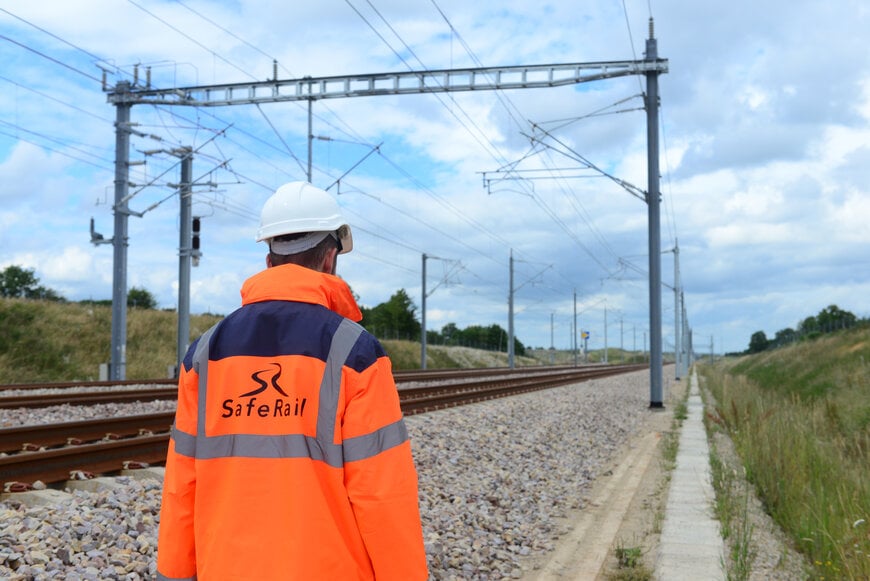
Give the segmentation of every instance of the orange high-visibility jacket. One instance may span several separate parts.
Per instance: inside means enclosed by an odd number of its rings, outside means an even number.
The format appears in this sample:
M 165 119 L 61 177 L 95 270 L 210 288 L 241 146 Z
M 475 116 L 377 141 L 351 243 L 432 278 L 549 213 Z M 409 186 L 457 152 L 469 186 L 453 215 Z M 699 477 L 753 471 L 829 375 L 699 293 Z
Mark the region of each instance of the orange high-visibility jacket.
M 242 306 L 193 343 L 180 370 L 178 404 L 168 452 L 160 517 L 157 567 L 160 580 L 403 581 L 425 580 L 428 575 L 418 503 L 417 476 L 390 363 L 378 341 L 355 322 L 362 318 L 348 286 L 339 278 L 290 264 L 266 269 L 247 280 L 242 288 Z

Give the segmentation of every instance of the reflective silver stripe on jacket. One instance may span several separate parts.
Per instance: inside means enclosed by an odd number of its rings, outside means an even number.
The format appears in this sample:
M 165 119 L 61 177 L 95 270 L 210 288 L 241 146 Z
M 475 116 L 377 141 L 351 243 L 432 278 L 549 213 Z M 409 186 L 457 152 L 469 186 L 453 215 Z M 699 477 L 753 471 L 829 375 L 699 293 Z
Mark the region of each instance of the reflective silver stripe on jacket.
M 271 458 L 308 458 L 325 462 L 332 467 L 341 467 L 345 462 L 366 459 L 408 440 L 407 430 L 402 418 L 370 434 L 347 439 L 340 445 L 333 444 L 343 365 L 363 330 L 361 326 L 345 318 L 334 334 L 321 383 L 315 437 L 298 434 L 279 435 L 235 434 L 208 437 L 205 433 L 205 406 L 208 378 L 209 340 L 216 326 L 208 330 L 200 339 L 193 356 L 194 369 L 199 373 L 197 435 L 182 432 L 173 424 L 172 435 L 177 453 L 199 459 L 210 459 L 228 457 Z

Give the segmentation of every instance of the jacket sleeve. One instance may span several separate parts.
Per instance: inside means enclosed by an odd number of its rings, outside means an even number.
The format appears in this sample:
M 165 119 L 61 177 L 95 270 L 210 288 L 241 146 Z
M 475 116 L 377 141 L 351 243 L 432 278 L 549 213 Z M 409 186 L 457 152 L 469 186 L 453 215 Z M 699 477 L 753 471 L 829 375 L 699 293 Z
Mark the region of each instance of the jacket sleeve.
M 357 523 L 371 561 L 376 581 L 419 581 L 427 579 L 428 575 L 419 508 L 417 475 L 389 359 L 382 355 L 369 367 L 360 373 L 345 368 L 347 401 L 341 429 L 345 447 L 350 442 L 367 451 L 345 463 L 345 482 Z
M 191 366 L 183 365 L 180 374 L 176 415 L 168 450 L 163 487 L 158 538 L 157 571 L 159 580 L 190 580 L 196 578 L 196 560 L 194 540 L 194 505 L 196 485 L 195 467 L 192 452 L 185 443 L 192 441 L 196 433 L 198 375 Z

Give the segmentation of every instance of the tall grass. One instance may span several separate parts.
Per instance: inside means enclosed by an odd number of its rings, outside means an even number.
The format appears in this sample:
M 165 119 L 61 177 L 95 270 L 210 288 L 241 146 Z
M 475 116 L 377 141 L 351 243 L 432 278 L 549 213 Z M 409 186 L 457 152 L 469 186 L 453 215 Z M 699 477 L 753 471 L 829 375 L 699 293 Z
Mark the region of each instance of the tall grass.
M 700 368 L 716 401 L 719 419 L 726 427 L 744 464 L 748 476 L 769 513 L 808 558 L 820 579 L 870 579 L 870 367 L 870 331 L 864 329 L 846 332 L 772 352 Z
M 719 521 L 723 539 L 729 540 L 730 554 L 726 564 L 727 580 L 732 581 L 744 581 L 750 578 L 756 553 L 753 547 L 753 538 L 754 528 L 749 517 L 749 494 L 742 478 L 723 461 L 714 445 L 710 453 L 710 458 L 712 483 L 716 492 L 714 511 Z M 717 428 L 708 426 L 708 431 Z
M 111 306 L 13 299 L 0 299 L 0 383 L 22 383 L 44 381 L 95 380 L 99 378 L 100 364 L 111 361 Z M 127 379 L 149 379 L 168 377 L 167 369 L 176 363 L 177 316 L 175 312 L 138 309 L 128 309 L 127 316 L 126 375 Z M 215 315 L 191 315 L 190 330 L 192 339 L 197 337 L 221 317 Z

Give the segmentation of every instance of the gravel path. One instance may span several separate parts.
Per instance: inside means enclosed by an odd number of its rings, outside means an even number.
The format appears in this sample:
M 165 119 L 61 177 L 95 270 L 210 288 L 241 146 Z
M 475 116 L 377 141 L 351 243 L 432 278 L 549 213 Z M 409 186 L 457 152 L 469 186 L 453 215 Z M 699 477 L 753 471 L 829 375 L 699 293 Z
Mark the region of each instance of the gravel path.
M 420 502 L 431 580 L 476 580 L 519 579 L 522 575 L 521 558 L 552 550 L 559 534 L 555 520 L 582 506 L 585 493 L 602 468 L 639 427 L 649 403 L 648 371 L 625 375 L 406 418 L 419 474 Z M 125 479 L 126 487 L 97 493 L 75 492 L 66 503 L 52 506 L 25 506 L 13 499 L 0 503 L 0 579 L 129 580 L 153 579 L 161 483 L 155 480 L 138 481 Z M 77 406 L 62 406 L 49 410 L 0 410 L 0 425 L 42 424 L 45 417 L 70 421 L 94 416 L 92 407 L 79 418 Z M 165 409 L 166 402 L 156 402 L 153 410 L 149 404 L 106 405 L 99 413 L 116 415 L 148 413 Z

